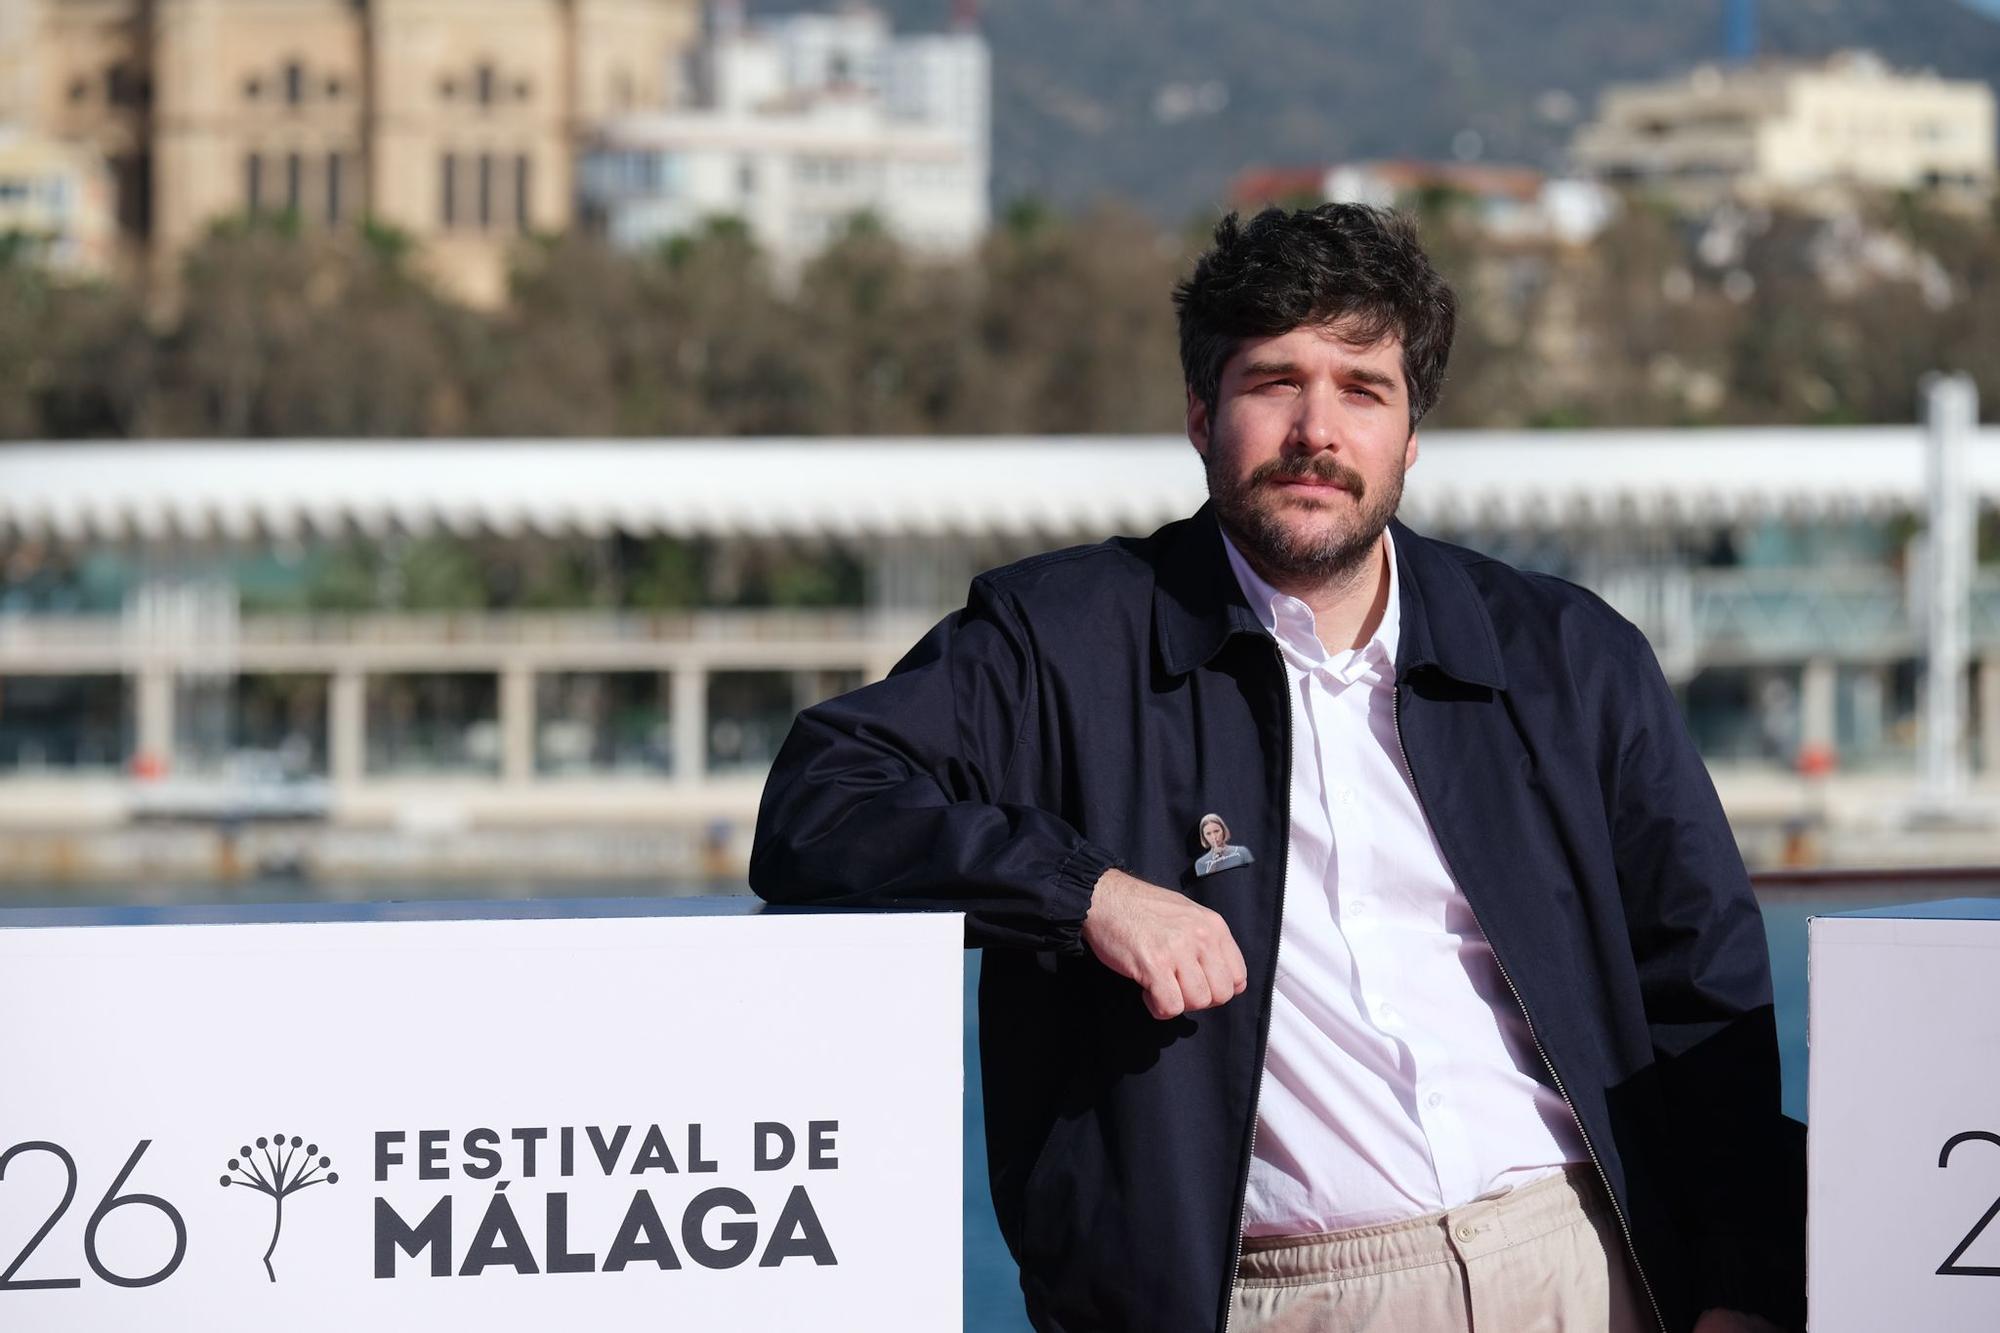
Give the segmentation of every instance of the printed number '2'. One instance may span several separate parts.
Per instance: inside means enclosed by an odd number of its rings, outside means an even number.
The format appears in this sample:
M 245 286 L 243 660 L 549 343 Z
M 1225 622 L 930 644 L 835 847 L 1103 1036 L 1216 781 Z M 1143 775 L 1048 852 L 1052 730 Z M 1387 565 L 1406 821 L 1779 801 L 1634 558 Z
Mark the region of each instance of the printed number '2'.
M 1977 1221 L 1937 1270 L 1938 1275 L 1971 1275 L 2000 1276 L 2000 1267 L 1968 1265 L 1961 1266 L 1957 1262 L 1980 1234 L 2000 1213 L 2000 1198 L 1996 1198 L 1994 1202 Z M 1951 1155 L 1958 1145 L 1969 1140 L 1981 1140 L 2000 1146 L 2000 1136 L 1991 1132 L 1974 1130 L 1956 1134 L 1945 1142 L 1940 1152 L 1938 1163 L 1940 1169 L 1947 1167 Z
M 18 1155 L 33 1152 L 45 1152 L 54 1155 L 63 1163 L 67 1176 L 66 1189 L 60 1202 L 4 1272 L 0 1272 L 0 1290 L 64 1289 L 81 1287 L 80 1278 L 62 1278 L 16 1280 L 13 1276 L 53 1228 L 74 1199 L 77 1188 L 77 1168 L 71 1154 L 59 1145 L 44 1141 L 30 1141 L 11 1146 L 0 1158 L 0 1178 L 4 1178 L 7 1165 Z

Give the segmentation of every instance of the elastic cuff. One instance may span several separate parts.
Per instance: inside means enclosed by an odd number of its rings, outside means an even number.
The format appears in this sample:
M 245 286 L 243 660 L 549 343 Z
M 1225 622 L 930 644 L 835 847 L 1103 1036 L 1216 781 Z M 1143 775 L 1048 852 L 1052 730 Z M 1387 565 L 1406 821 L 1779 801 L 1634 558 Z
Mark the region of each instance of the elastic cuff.
M 1081 932 L 1097 882 L 1108 869 L 1125 867 L 1122 859 L 1087 841 L 1079 841 L 1057 867 L 1051 878 L 1051 900 L 1049 918 L 1053 932 L 1052 945 L 1057 951 L 1073 954 L 1085 953 Z

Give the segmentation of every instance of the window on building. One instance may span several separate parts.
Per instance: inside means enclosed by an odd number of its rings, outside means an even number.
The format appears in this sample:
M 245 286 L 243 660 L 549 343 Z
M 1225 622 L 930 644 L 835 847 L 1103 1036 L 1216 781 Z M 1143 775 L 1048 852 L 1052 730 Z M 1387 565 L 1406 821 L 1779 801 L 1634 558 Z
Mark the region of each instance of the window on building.
M 516 81 L 513 87 L 513 96 L 520 101 L 527 101 L 531 99 L 532 89 L 531 83 L 526 79 Z
M 293 151 L 286 156 L 286 211 L 297 215 L 302 211 L 304 164 L 302 154 Z
M 745 196 L 755 193 L 757 181 L 756 165 L 752 159 L 744 158 L 739 162 L 738 173 L 739 192 Z
M 89 91 L 88 81 L 82 78 L 72 80 L 68 90 L 69 100 L 73 103 L 81 103 L 87 99 Z
M 644 184 L 649 193 L 657 196 L 672 197 L 681 191 L 684 172 L 684 160 L 681 154 L 668 153 L 646 154 Z
M 340 99 L 344 91 L 342 81 L 336 77 L 331 77 L 326 80 L 324 90 L 326 98 L 331 101 L 336 101 Z
M 118 769 L 132 753 L 135 712 L 131 680 L 114 675 L 12 676 L 0 680 L 0 695 L 7 705 L 0 715 L 0 771 L 82 769 Z
M 152 173 L 150 154 L 135 153 L 112 157 L 110 162 L 117 201 L 117 213 L 121 230 L 128 236 L 145 237 L 151 233 Z
M 483 151 L 478 160 L 478 195 L 475 200 L 479 210 L 475 213 L 481 231 L 494 223 L 494 155 Z
M 457 92 L 456 82 L 451 78 L 447 77 L 439 80 L 439 95 L 444 100 L 453 100 Z
M 799 710 L 860 685 L 861 672 L 848 670 L 790 672 L 770 671 L 717 671 L 707 680 L 706 770 L 712 773 L 757 772 L 769 767 Z
M 259 673 L 233 676 L 197 676 L 178 679 L 174 692 L 174 755 L 177 772 L 207 775 L 251 772 L 274 788 L 326 773 L 330 680 L 325 674 Z
M 263 201 L 262 194 L 263 161 L 260 154 L 253 152 L 244 157 L 244 198 L 246 211 L 253 215 L 261 211 Z
M 325 217 L 328 225 L 336 225 L 341 221 L 343 202 L 342 198 L 344 162 L 342 153 L 334 152 L 327 156 L 324 198 Z
M 476 100 L 482 106 L 489 106 L 495 101 L 496 81 L 494 68 L 489 64 L 483 64 L 478 67 L 476 74 Z
M 284 71 L 284 95 L 287 105 L 298 106 L 304 101 L 304 72 L 301 62 L 293 61 L 287 64 Z
M 582 671 L 541 674 L 535 678 L 536 766 L 538 773 L 588 775 L 610 773 L 658 774 L 672 771 L 675 763 L 671 722 L 671 691 L 664 673 L 633 671 Z
M 514 162 L 514 224 L 517 231 L 527 233 L 531 226 L 531 159 L 527 154 L 517 155 Z
M 443 227 L 451 228 L 457 225 L 457 199 L 456 194 L 458 163 L 456 154 L 448 152 L 441 155 L 440 196 L 440 222 Z
M 243 94 L 246 100 L 254 101 L 260 98 L 262 91 L 261 79 L 253 75 L 245 78 L 243 85 Z
M 497 773 L 500 768 L 497 676 L 490 673 L 439 673 L 370 675 L 366 687 L 366 772 L 385 774 L 462 773 Z

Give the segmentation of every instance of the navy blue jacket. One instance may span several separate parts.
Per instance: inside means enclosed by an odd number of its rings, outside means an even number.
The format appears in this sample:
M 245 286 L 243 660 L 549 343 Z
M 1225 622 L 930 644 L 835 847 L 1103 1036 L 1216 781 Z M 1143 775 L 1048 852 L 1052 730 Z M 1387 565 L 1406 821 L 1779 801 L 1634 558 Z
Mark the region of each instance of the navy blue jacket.
M 1271 1004 L 1289 828 L 1289 708 L 1278 649 L 1243 599 L 1208 508 L 1151 536 L 1053 552 L 978 577 L 965 607 L 929 633 L 886 679 L 801 713 L 763 793 L 750 885 L 770 902 L 967 912 L 969 943 L 986 947 L 979 1004 L 990 1176 L 1001 1228 L 1019 1263 L 1030 1318 L 1043 1332 L 1220 1330 L 1226 1323 Z M 1727 1305 L 1797 1324 L 1803 1299 L 1803 1152 L 1782 1121 L 1766 937 L 1732 834 L 1649 644 L 1590 592 L 1408 531 L 1394 528 L 1402 603 L 1396 691 L 1398 727 L 1422 807 L 1529 1020 L 1550 1082 L 1572 1105 L 1664 1328 L 1686 1329 L 1701 1309 Z M 1079 940 L 1094 883 L 1111 865 L 1185 893 L 1224 916 L 1249 968 L 1247 993 L 1217 1008 L 1161 1023 L 1146 1013 L 1139 988 L 1100 965 Z M 1196 877 L 1197 820 L 1217 810 L 1258 860 L 1221 876 Z

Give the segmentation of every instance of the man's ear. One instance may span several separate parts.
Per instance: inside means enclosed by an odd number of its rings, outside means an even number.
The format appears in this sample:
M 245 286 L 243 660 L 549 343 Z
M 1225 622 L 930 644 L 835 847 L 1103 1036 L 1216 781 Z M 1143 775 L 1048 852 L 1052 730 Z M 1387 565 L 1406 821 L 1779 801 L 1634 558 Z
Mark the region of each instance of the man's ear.
M 1187 391 L 1186 426 L 1187 436 L 1199 455 L 1205 460 L 1208 453 L 1211 426 L 1210 415 L 1207 405 L 1191 386 Z
M 1407 442 L 1404 463 L 1405 471 L 1417 462 L 1419 451 L 1418 433 L 1413 428 Z

